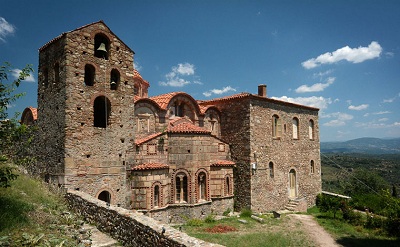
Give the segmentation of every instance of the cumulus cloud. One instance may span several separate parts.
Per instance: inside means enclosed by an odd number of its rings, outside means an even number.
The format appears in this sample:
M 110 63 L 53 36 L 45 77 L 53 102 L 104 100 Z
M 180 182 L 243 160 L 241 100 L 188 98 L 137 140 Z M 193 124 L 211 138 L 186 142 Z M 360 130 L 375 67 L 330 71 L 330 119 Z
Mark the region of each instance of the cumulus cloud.
M 14 79 L 17 79 L 22 71 L 23 70 L 18 69 L 14 69 L 11 71 L 11 75 L 12 75 Z M 26 77 L 24 81 L 27 82 L 35 82 L 35 79 L 33 75 L 31 74 L 27 77 Z
M 209 97 L 213 95 L 219 95 L 230 92 L 236 92 L 236 89 L 232 88 L 234 87 L 228 86 L 226 87 L 221 88 L 223 89 L 213 89 L 203 93 L 204 96 Z
M 349 62 L 356 63 L 360 63 L 370 59 L 373 59 L 379 57 L 382 51 L 382 48 L 377 41 L 372 41 L 368 47 L 351 48 L 348 46 L 343 47 L 333 52 L 328 52 L 320 55 L 316 58 L 312 58 L 302 63 L 302 66 L 307 69 L 311 69 L 319 66 L 323 64 L 330 64 L 338 62 L 342 60 L 345 60 Z
M 6 37 L 15 33 L 15 27 L 11 24 L 6 21 L 3 17 L 0 17 L 0 40 L 4 42 Z
M 296 93 L 301 93 L 316 92 L 320 92 L 322 91 L 329 86 L 334 83 L 335 79 L 334 77 L 329 77 L 326 81 L 326 83 L 317 83 L 310 86 L 304 85 L 302 85 L 295 90 Z
M 368 104 L 362 104 L 357 106 L 351 105 L 347 108 L 350 110 L 354 110 L 358 111 L 367 109 L 369 106 Z
M 162 81 L 158 83 L 163 86 L 182 87 L 186 85 L 191 84 L 191 81 L 187 79 L 181 78 L 187 76 L 191 76 L 195 74 L 195 67 L 193 64 L 185 63 L 179 63 L 178 65 L 171 68 L 171 72 L 170 72 L 165 75 L 166 79 L 166 81 Z M 192 83 L 201 84 L 203 84 L 198 80 L 196 80 Z
M 323 124 L 325 126 L 333 127 L 342 126 L 346 125 L 347 121 L 349 121 L 353 119 L 353 116 L 349 114 L 345 113 L 337 112 L 336 113 L 326 114 L 322 115 L 321 118 L 329 118 L 333 119 Z
M 288 102 L 293 103 L 314 107 L 321 109 L 326 109 L 332 102 L 331 98 L 327 98 L 314 96 L 310 97 L 297 97 L 295 98 L 284 96 L 280 97 L 273 97 L 271 98 L 275 99 Z

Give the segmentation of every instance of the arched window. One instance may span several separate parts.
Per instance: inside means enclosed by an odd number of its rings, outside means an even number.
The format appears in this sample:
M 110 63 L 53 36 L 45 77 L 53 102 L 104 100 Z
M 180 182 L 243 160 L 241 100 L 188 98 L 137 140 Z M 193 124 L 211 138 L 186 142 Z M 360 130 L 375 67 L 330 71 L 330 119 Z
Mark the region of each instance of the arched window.
M 182 173 L 180 173 L 176 175 L 175 182 L 175 202 L 178 203 L 187 203 L 188 201 L 188 181 L 186 174 Z
M 184 104 L 182 103 L 175 103 L 175 116 L 183 117 L 184 115 L 184 110 L 183 112 Z
M 313 174 L 314 174 L 315 170 L 315 167 L 314 162 L 315 161 L 311 160 L 310 165 L 310 173 Z
M 274 166 L 273 162 L 270 162 L 269 165 L 269 170 L 270 178 L 274 178 Z
M 198 176 L 198 195 L 199 201 L 203 201 L 207 200 L 207 193 L 206 182 L 207 178 L 205 173 L 204 172 L 200 172 Z
M 282 130 L 281 121 L 279 117 L 280 116 L 275 115 L 274 114 L 272 118 L 273 124 L 273 138 L 280 138 L 281 136 Z
M 294 117 L 296 118 L 293 118 L 293 139 L 298 139 L 299 137 L 299 122 L 298 118 Z
M 228 175 L 225 180 L 225 195 L 230 195 L 231 191 L 230 179 Z
M 55 63 L 54 68 L 54 82 L 58 82 L 60 81 L 60 77 L 59 73 L 60 73 L 59 63 Z
M 105 35 L 101 34 L 96 34 L 94 39 L 95 43 L 94 48 L 94 53 L 95 57 L 102 58 L 108 60 L 109 56 L 110 46 L 110 42 L 108 38 Z
M 159 207 L 160 205 L 160 187 L 159 185 L 155 185 L 154 187 L 153 202 L 154 207 Z
M 103 191 L 99 194 L 98 199 L 106 202 L 109 203 L 111 202 L 111 194 L 107 191 Z
M 111 111 L 111 104 L 108 98 L 104 96 L 98 96 L 94 101 L 94 106 L 93 104 L 94 110 L 94 127 L 106 128 L 109 123 L 109 119 Z
M 116 69 L 112 69 L 110 77 L 110 89 L 113 90 L 117 90 L 118 87 L 120 82 L 120 74 L 118 70 Z
M 85 70 L 84 81 L 86 86 L 92 86 L 94 85 L 95 73 L 95 69 L 93 65 L 87 64 L 85 66 Z
M 314 139 L 314 122 L 315 121 L 311 120 L 309 122 L 309 139 L 312 140 Z

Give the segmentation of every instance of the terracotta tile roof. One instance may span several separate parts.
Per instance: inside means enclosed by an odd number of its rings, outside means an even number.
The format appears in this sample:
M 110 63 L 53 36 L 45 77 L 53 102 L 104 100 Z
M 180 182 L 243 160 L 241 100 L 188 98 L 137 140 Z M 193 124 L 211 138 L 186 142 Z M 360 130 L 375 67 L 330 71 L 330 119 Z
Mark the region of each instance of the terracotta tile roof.
M 152 170 L 161 169 L 165 169 L 169 168 L 169 165 L 165 164 L 157 163 L 146 163 L 142 164 L 135 166 L 132 167 L 132 170 L 138 171 L 139 170 Z
M 184 122 L 180 122 L 178 121 L 183 119 L 181 118 L 178 119 L 170 122 L 170 123 L 167 130 L 168 133 L 194 133 L 198 134 L 202 133 L 207 134 L 211 134 L 211 131 L 205 129 L 201 127 L 195 126 L 192 122 L 191 124 L 188 120 Z
M 135 145 L 140 145 L 150 140 L 162 135 L 163 134 L 162 132 L 158 132 L 140 139 L 135 140 Z
M 149 98 L 152 100 L 157 104 L 158 104 L 161 109 L 166 110 L 167 107 L 171 99 L 175 96 L 179 94 L 183 93 L 185 92 L 170 92 L 172 93 L 163 94 L 151 97 Z
M 220 167 L 229 166 L 234 166 L 235 164 L 235 162 L 227 160 L 219 160 L 212 162 L 211 166 L 216 166 Z
M 211 103 L 218 101 L 223 101 L 230 100 L 234 99 L 247 97 L 251 95 L 250 93 L 238 93 L 240 94 L 236 94 L 219 98 L 217 98 L 205 101 L 198 101 L 199 105 L 203 105 L 202 106 L 213 104 Z

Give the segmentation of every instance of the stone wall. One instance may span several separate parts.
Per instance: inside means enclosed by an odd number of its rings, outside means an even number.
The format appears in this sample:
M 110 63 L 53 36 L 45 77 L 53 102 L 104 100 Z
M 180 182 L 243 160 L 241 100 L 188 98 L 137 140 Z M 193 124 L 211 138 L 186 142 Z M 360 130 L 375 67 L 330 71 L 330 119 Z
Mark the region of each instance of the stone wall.
M 120 242 L 125 246 L 140 246 L 181 247 L 186 246 L 221 247 L 221 245 L 208 243 L 189 236 L 169 226 L 155 220 L 135 211 L 127 210 L 123 208 L 112 206 L 107 206 L 105 202 L 96 199 L 82 192 L 69 190 L 65 196 L 71 208 L 85 218 L 85 220 L 92 224 L 95 224 L 99 230 L 108 234 L 112 237 Z M 165 233 L 161 234 L 164 227 Z

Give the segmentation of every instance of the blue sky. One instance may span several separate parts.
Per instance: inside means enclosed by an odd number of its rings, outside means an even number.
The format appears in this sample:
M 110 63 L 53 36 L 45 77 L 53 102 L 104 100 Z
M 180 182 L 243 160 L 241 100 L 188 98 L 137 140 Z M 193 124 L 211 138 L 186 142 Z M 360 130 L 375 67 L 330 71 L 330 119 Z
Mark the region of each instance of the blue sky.
M 258 84 L 266 84 L 269 97 L 312 106 L 320 108 L 319 117 L 321 141 L 340 141 L 363 137 L 391 138 L 400 136 L 400 1 L 393 0 L 377 1 L 340 1 L 217 1 L 106 1 L 102 0 L 88 1 L 0 0 L 0 62 L 9 61 L 16 70 L 32 63 L 36 73 L 17 90 L 27 92 L 26 96 L 11 106 L 10 112 L 21 111 L 28 106 L 37 106 L 37 81 L 38 49 L 48 41 L 64 32 L 69 31 L 90 23 L 102 20 L 135 52 L 135 65 L 145 80 L 150 81 L 149 96 L 175 91 L 185 91 L 197 99 L 204 100 L 244 92 L 257 93 Z

